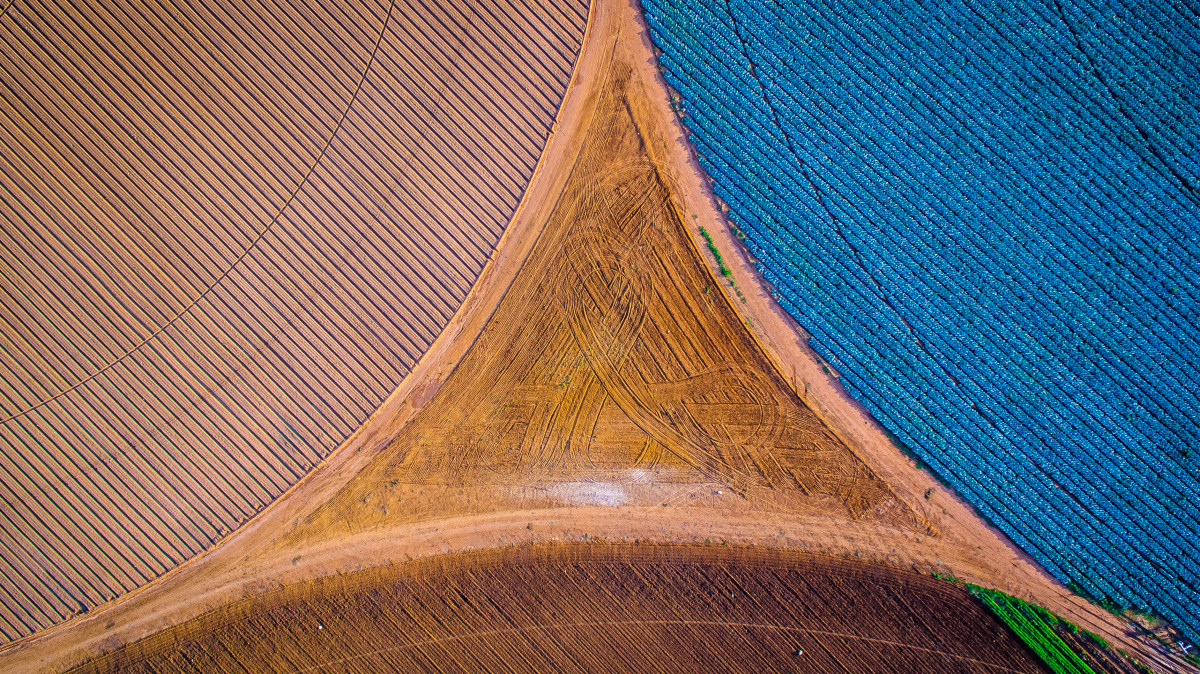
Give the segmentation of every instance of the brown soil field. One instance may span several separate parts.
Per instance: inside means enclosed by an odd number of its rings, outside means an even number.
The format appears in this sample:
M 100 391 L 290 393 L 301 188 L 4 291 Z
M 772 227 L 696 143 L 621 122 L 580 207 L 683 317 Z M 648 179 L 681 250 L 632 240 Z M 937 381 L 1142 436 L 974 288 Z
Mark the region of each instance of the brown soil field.
M 1088 666 L 1098 673 L 1115 674 L 1141 674 L 1133 662 L 1108 648 L 1103 647 L 1084 636 L 1082 632 L 1073 633 L 1060 628 L 1057 632 L 1066 644 L 1075 651 Z
M 925 573 L 940 572 L 1034 601 L 1125 648 L 1163 672 L 1184 667 L 1136 637 L 1128 624 L 1067 591 L 888 442 L 884 432 L 848 399 L 757 281 L 693 160 L 656 65 L 639 10 L 624 0 L 593 1 L 579 58 L 555 125 L 522 202 L 470 294 L 416 367 L 354 435 L 288 492 L 216 546 L 147 585 L 52 628 L 0 648 L 0 670 L 61 670 L 212 612 L 233 611 L 243 599 L 302 583 L 434 556 L 450 568 L 465 550 L 580 541 L 734 544 L 831 555 Z M 782 649 L 786 634 L 764 628 L 752 637 L 714 625 L 701 639 L 698 625 L 685 637 L 659 630 L 653 639 L 712 643 L 753 654 L 739 639 L 754 638 Z M 466 667 L 490 646 L 467 646 L 437 642 Z M 698 231 L 706 227 L 733 273 L 723 278 Z M 539 630 L 540 637 L 562 645 L 596 631 L 577 630 L 564 636 Z
M 283 493 L 356 430 L 408 374 L 458 310 L 508 224 L 535 169 L 577 59 L 587 16 L 587 0 L 384 1 L 349 4 L 277 1 L 72 3 L 55 0 L 11 0 L 0 14 L 0 200 L 0 516 L 0 642 L 24 636 L 137 587 L 207 548 Z
M 1039 659 L 963 589 L 919 574 L 801 553 L 695 546 L 629 546 L 574 544 L 471 553 L 418 561 L 288 586 L 225 607 L 81 665 L 77 672 L 255 671 L 318 672 L 438 671 L 443 672 L 583 671 L 626 672 L 707 671 L 718 672 L 1043 672 Z

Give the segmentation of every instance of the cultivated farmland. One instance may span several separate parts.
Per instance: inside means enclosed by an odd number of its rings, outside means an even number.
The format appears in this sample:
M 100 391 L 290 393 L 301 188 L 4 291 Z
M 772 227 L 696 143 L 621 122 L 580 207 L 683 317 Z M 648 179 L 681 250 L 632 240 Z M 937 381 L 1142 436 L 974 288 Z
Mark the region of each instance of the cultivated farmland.
M 231 605 L 87 663 L 74 671 L 370 671 L 560 671 L 1045 672 L 1033 655 L 963 589 L 925 576 L 815 556 L 734 549 L 578 545 L 498 551 L 416 562 L 296 585 Z
M 669 83 L 677 90 L 698 154 L 780 303 L 812 336 L 812 347 L 842 374 L 845 387 L 874 417 L 1053 575 L 1096 600 L 1153 610 L 1169 618 L 1193 639 L 1200 638 L 1200 344 L 1195 327 L 1200 321 L 1200 69 L 1200 25 L 1194 2 L 1058 0 L 917 2 L 700 0 L 646 0 L 647 15 Z
M 137 587 L 200 552 L 280 495 L 357 428 L 410 371 L 465 298 L 517 206 L 551 129 L 584 35 L 587 2 L 388 2 L 71 3 L 13 0 L 0 13 L 0 68 L 4 102 L 0 117 L 0 518 L 0 640 L 18 638 Z
M 839 554 L 849 560 L 955 576 L 1037 602 L 1168 670 L 1175 665 L 1134 639 L 1114 617 L 1056 585 L 898 451 L 843 394 L 754 278 L 692 160 L 661 82 L 639 12 L 621 0 L 594 3 L 577 66 L 540 166 L 495 253 L 443 334 L 362 428 L 291 490 L 217 546 L 141 589 L 0 649 L 0 670 L 64 669 L 201 616 L 267 615 L 263 604 L 238 604 L 244 599 L 320 578 L 335 584 L 362 569 L 388 567 L 433 554 L 447 569 L 466 568 L 454 558 L 467 550 L 584 541 L 733 544 Z M 604 647 L 636 659 L 641 644 L 675 643 L 645 648 L 652 663 L 672 655 L 722 663 L 730 651 L 764 669 L 794 662 L 769 602 L 762 628 L 713 625 L 557 627 L 524 626 L 506 636 L 500 614 L 471 613 L 479 625 L 436 645 L 438 661 L 491 667 L 500 647 L 518 649 L 516 658 L 584 658 Z M 268 615 L 273 650 L 297 662 L 334 627 L 302 607 Z M 378 650 L 388 637 L 372 631 L 356 599 L 336 628 L 338 640 L 362 637 L 376 646 L 354 641 L 338 657 Z M 516 594 L 527 595 L 580 565 L 576 557 L 551 574 L 529 573 Z M 599 594 L 554 605 L 561 616 L 604 612 Z M 234 627 L 208 643 L 244 658 L 253 655 Z M 578 643 L 578 650 L 530 650 L 531 639 Z M 892 606 L 874 605 L 881 622 L 910 621 Z M 608 586 L 574 575 L 577 595 Z M 440 579 L 419 590 L 426 606 L 435 604 L 429 586 L 460 587 Z M 478 630 L 483 623 L 498 623 L 500 646 Z M 466 591 L 439 596 L 468 610 Z M 377 606 L 369 609 L 387 625 L 400 616 Z M 713 547 L 691 555 L 697 565 L 716 559 Z M 858 581 L 907 587 L 901 576 Z M 435 644 L 399 645 L 404 658 Z M 678 583 L 681 606 L 700 599 Z M 154 648 L 113 657 L 156 657 Z M 677 562 L 656 557 L 650 567 L 669 567 Z M 625 577 L 616 584 L 633 589 L 639 581 Z M 799 611 L 806 603 L 788 601 L 784 610 Z M 193 639 L 177 630 L 162 639 Z M 613 592 L 632 608 L 637 598 Z M 957 666 L 937 659 L 941 672 Z

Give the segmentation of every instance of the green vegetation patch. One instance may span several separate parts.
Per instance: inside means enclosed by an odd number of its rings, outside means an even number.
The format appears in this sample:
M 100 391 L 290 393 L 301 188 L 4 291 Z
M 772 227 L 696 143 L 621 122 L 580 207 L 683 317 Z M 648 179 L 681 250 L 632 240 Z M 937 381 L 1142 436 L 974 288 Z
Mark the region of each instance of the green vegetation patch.
M 1045 609 L 999 592 L 968 584 L 969 591 L 978 598 L 1023 641 L 1032 649 L 1055 674 L 1096 674 L 1093 670 L 1069 647 L 1055 631 L 1055 625 L 1070 625 Z M 1098 637 L 1093 637 L 1099 641 L 1104 641 Z
M 708 248 L 713 255 L 717 263 L 722 276 L 727 277 L 731 276 L 731 271 L 724 265 L 722 257 L 714 243 L 710 235 L 702 225 L 699 230 L 706 242 Z

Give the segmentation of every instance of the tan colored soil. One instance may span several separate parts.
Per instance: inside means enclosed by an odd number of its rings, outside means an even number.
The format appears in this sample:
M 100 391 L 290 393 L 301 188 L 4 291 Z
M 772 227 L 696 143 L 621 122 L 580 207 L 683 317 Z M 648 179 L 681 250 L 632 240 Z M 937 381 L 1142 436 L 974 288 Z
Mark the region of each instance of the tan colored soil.
M 588 540 L 751 544 L 832 554 L 925 572 L 939 571 L 1036 601 L 1167 671 L 1177 665 L 1128 635 L 1124 623 L 1066 591 L 903 456 L 822 370 L 794 328 L 767 298 L 729 234 L 690 156 L 657 72 L 639 13 L 621 0 L 594 2 L 579 61 L 553 133 L 522 204 L 472 294 L 417 367 L 354 437 L 290 492 L 216 548 L 136 592 L 0 651 L 0 666 L 21 670 L 65 666 L 280 585 L 426 556 L 516 544 Z M 716 274 L 697 228 L 708 229 L 732 270 L 736 288 Z
M 439 671 L 486 672 L 538 671 L 651 672 L 684 671 L 769 672 L 1043 672 L 1036 657 L 963 589 L 914 573 L 793 552 L 689 546 L 576 544 L 450 555 L 292 585 L 225 607 L 85 664 L 79 672 L 248 671 L 312 672 Z

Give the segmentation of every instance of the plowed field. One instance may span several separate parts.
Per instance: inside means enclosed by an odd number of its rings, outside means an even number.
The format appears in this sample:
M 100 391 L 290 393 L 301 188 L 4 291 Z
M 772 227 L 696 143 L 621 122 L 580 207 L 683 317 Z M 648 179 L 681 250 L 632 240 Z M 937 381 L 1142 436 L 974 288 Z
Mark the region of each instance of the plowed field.
M 319 3 L 294 1 L 68 3 L 52 0 L 6 2 L 0 23 L 0 367 L 0 641 L 17 638 L 132 589 L 198 553 L 282 493 L 360 425 L 409 372 L 463 301 L 508 222 L 537 164 L 577 57 L 587 16 L 587 2 L 544 1 Z
M 961 588 L 916 574 L 813 556 L 732 549 L 578 545 L 487 552 L 411 563 L 291 586 L 221 609 L 87 663 L 75 671 L 351 671 L 584 671 L 1039 672 L 1044 671 L 1034 656 Z

